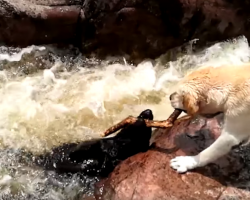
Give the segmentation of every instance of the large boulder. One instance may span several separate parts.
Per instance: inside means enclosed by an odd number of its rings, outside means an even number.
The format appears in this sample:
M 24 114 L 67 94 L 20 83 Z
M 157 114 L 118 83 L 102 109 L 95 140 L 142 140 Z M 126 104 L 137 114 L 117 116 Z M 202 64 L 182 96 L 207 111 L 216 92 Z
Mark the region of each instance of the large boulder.
M 0 0 L 0 42 L 7 45 L 11 45 L 24 47 L 29 45 L 36 44 L 69 43 L 76 44 L 77 37 L 76 33 L 77 33 L 79 15 L 81 8 L 81 2 L 77 0 L 6 0 Z
M 34 44 L 63 43 L 73 44 L 81 48 L 84 53 L 96 52 L 100 55 L 115 54 L 130 54 L 133 59 L 142 59 L 146 57 L 156 57 L 173 47 L 180 45 L 195 38 L 199 39 L 201 45 L 207 42 L 226 39 L 244 34 L 248 38 L 250 38 L 250 22 L 249 17 L 250 1 L 224 0 L 131 0 L 18 0 L 0 0 L 0 42 L 9 45 L 13 45 L 24 46 Z
M 221 127 L 223 116 L 220 114 L 213 118 L 198 118 L 192 119 L 185 117 L 177 121 L 173 127 L 169 129 L 159 129 L 155 132 L 156 136 L 154 145 L 150 150 L 145 153 L 140 153 L 127 159 L 117 166 L 107 179 L 102 181 L 96 185 L 96 199 L 109 200 L 202 200 L 211 200 L 242 199 L 250 199 L 250 192 L 239 188 L 247 189 L 250 178 L 249 146 L 241 146 L 232 150 L 229 155 L 223 157 L 214 163 L 204 167 L 180 175 L 169 166 L 169 162 L 173 157 L 181 155 L 194 155 L 206 148 L 217 139 L 221 132 Z

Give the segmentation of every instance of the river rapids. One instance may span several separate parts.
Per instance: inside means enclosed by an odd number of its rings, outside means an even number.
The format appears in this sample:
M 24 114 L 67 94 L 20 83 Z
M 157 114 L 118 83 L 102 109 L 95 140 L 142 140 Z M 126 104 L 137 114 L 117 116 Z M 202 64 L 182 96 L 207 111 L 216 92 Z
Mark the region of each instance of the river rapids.
M 30 152 L 34 155 L 49 151 L 54 147 L 66 143 L 82 141 L 97 137 L 106 129 L 129 115 L 137 116 L 141 111 L 148 108 L 152 110 L 156 120 L 166 119 L 172 111 L 169 101 L 169 95 L 174 89 L 177 82 L 188 72 L 207 65 L 219 66 L 223 64 L 239 64 L 249 62 L 250 48 L 246 38 L 242 36 L 232 40 L 213 44 L 204 49 L 195 49 L 195 41 L 191 41 L 183 46 L 170 50 L 155 60 L 146 60 L 136 66 L 128 63 L 125 58 L 116 58 L 112 57 L 102 60 L 84 58 L 76 48 L 59 49 L 50 45 L 46 46 L 30 46 L 23 49 L 0 46 L 0 157 L 0 199 L 5 200 L 81 200 L 85 196 L 91 195 L 93 191 L 93 184 L 98 178 L 81 177 L 77 174 L 71 177 L 59 176 L 51 172 L 47 172 L 30 164 L 31 158 L 22 152 Z

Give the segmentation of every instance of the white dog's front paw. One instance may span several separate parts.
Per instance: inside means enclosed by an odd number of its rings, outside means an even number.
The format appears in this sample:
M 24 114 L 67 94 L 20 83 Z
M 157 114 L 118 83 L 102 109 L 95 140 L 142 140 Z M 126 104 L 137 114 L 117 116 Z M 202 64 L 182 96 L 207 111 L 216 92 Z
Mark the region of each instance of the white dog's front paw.
M 194 168 L 198 167 L 198 157 L 196 156 L 178 156 L 180 157 L 176 157 L 170 161 L 170 165 L 173 169 L 177 170 L 178 173 L 183 173 L 191 169 L 195 169 Z

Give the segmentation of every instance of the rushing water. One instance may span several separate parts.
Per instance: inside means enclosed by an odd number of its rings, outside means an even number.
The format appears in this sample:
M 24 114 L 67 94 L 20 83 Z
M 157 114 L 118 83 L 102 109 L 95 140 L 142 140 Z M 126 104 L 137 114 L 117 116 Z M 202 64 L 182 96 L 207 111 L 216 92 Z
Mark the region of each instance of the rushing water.
M 78 175 L 71 177 L 56 176 L 51 172 L 46 172 L 29 164 L 30 158 L 21 152 L 21 148 L 34 154 L 46 152 L 53 147 L 66 143 L 80 141 L 99 136 L 105 129 L 131 114 L 135 116 L 145 109 L 149 108 L 153 111 L 155 118 L 161 120 L 167 118 L 172 111 L 169 102 L 168 96 L 173 90 L 176 83 L 189 71 L 205 65 L 238 64 L 249 61 L 250 50 L 246 37 L 240 37 L 230 41 L 218 43 L 199 51 L 192 51 L 192 42 L 186 46 L 186 52 L 181 52 L 179 47 L 170 51 L 153 61 L 144 61 L 137 66 L 129 65 L 124 58 L 110 58 L 104 61 L 84 58 L 76 49 L 61 50 L 47 46 L 42 47 L 32 46 L 23 49 L 0 47 L 0 108 L 1 112 L 0 119 L 0 199 L 65 200 L 81 199 L 82 195 L 90 192 L 94 179 L 85 178 L 81 179 Z

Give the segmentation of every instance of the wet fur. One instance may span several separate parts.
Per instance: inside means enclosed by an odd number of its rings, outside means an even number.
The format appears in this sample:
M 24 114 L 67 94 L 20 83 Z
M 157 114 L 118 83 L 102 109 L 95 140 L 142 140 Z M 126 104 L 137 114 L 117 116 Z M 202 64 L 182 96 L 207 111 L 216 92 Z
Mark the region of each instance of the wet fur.
M 101 176 L 105 177 L 112 171 L 119 162 L 127 158 L 140 152 L 147 151 L 149 147 L 152 130 L 150 127 L 146 127 L 144 119 L 153 119 L 153 115 L 151 110 L 147 109 L 142 112 L 138 117 L 138 119 L 135 124 L 129 125 L 121 130 L 116 136 L 108 138 L 101 138 L 83 142 L 79 144 L 67 144 L 57 148 L 53 149 L 52 153 L 47 154 L 39 156 L 35 163 L 41 165 L 47 169 L 56 171 L 59 173 L 74 173 L 78 172 L 82 173 L 86 175 L 97 176 Z
M 224 112 L 224 123 L 221 135 L 212 145 L 195 156 L 182 156 L 172 159 L 170 165 L 180 173 L 182 173 L 195 168 L 204 166 L 229 153 L 233 146 L 237 145 L 244 141 L 249 139 L 250 133 L 248 126 L 250 119 L 250 64 L 244 64 L 240 66 L 223 66 L 215 68 L 213 67 L 207 67 L 193 72 L 186 76 L 180 83 L 177 90 L 170 97 L 171 104 L 173 108 L 178 108 L 186 111 L 191 116 L 200 115 L 212 114 L 220 112 Z

